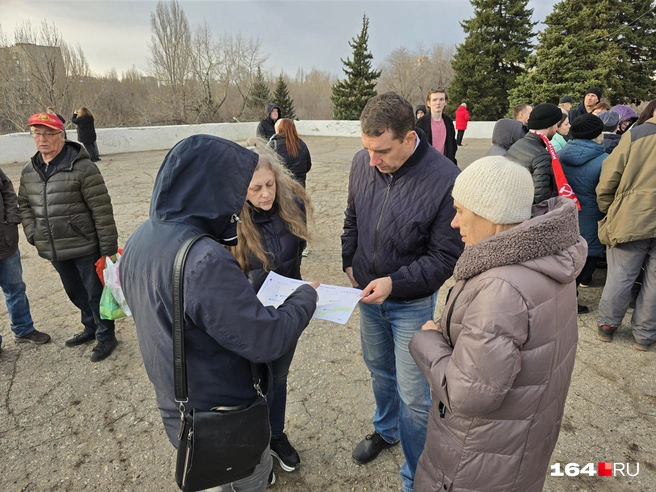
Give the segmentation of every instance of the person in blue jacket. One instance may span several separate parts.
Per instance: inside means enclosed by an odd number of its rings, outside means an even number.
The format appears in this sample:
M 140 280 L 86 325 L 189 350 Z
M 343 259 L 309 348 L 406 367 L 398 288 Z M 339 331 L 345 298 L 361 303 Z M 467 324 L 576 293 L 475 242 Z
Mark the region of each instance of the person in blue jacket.
M 237 259 L 242 270 L 248 277 L 256 293 L 260 289 L 270 271 L 286 277 L 301 280 L 301 268 L 302 252 L 310 236 L 306 223 L 306 215 L 311 216 L 312 210 L 310 200 L 303 187 L 280 161 L 275 152 L 263 141 L 253 149 L 259 154 L 260 158 L 248 188 L 247 199 L 240 215 L 241 221 L 237 228 L 238 246 L 229 247 Z M 291 472 L 297 469 L 301 459 L 284 432 L 288 374 L 296 348 L 295 344 L 289 351 L 271 363 L 273 379 L 273 400 L 270 405 L 271 443 L 271 453 L 278 461 L 284 471 Z
M 570 131 L 572 138 L 558 154 L 567 180 L 580 202 L 579 221 L 580 232 L 588 244 L 588 256 L 583 269 L 576 280 L 577 286 L 588 287 L 592 279 L 597 261 L 603 258 L 605 249 L 598 238 L 598 222 L 605 216 L 599 209 L 597 202 L 595 189 L 600 179 L 602 164 L 608 155 L 602 143 L 604 122 L 597 116 L 589 113 L 579 117 L 571 123 Z M 584 313 L 588 311 L 587 307 L 579 305 L 579 313 Z
M 139 345 L 149 379 L 153 383 L 157 402 L 168 438 L 177 447 L 180 416 L 174 397 L 172 330 L 172 292 L 171 281 L 174 258 L 180 246 L 186 239 L 201 234 L 210 234 L 214 238 L 203 238 L 190 249 L 183 275 L 184 294 L 185 344 L 189 401 L 185 405 L 187 410 L 208 411 L 215 406 L 237 406 L 251 402 L 256 397 L 250 362 L 265 363 L 278 359 L 294 347 L 316 308 L 318 283 L 300 286 L 279 308 L 263 307 L 235 258 L 223 245 L 236 243 L 239 217 L 258 158 L 257 154 L 225 139 L 208 135 L 194 135 L 177 143 L 166 156 L 155 180 L 149 217 L 128 239 L 121 261 L 120 276 L 126 299 L 133 313 Z M 234 483 L 232 490 L 264 491 L 273 466 L 268 446 L 252 476 Z
M 342 242 L 342 267 L 352 285 L 363 290 L 360 302 L 360 327 L 363 357 L 371 375 L 376 408 L 373 420 L 374 432 L 367 435 L 354 449 L 351 456 L 359 464 L 369 463 L 384 450 L 400 442 L 406 460 L 400 470 L 403 492 L 412 492 L 417 462 L 424 448 L 431 398 L 428 383 L 409 353 L 408 343 L 424 322 L 433 318 L 438 290 L 451 275 L 464 246 L 460 233 L 449 226 L 455 214 L 451 191 L 459 170 L 449 159 L 432 146 L 422 129 L 414 126 L 413 107 L 398 94 L 390 92 L 369 99 L 361 115 L 361 136 L 364 148 L 354 156 L 350 172 Z

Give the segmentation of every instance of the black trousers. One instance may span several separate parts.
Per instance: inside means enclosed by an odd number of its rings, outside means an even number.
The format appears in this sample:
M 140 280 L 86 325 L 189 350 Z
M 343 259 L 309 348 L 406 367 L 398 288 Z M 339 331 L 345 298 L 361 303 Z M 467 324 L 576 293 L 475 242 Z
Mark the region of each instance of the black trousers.
M 458 130 L 457 133 L 457 144 L 458 146 L 462 146 L 462 141 L 464 136 L 465 130 Z
M 115 321 L 100 319 L 99 306 L 103 288 L 95 269 L 95 263 L 100 257 L 100 253 L 63 261 L 52 261 L 53 265 L 59 274 L 66 293 L 71 301 L 81 312 L 81 321 L 87 333 L 94 333 L 97 341 L 105 341 L 112 340 L 115 336 Z
M 577 288 L 579 284 L 589 285 L 592 279 L 596 267 L 596 263 L 601 259 L 599 257 L 589 256 L 588 257 L 582 270 L 576 280 Z
M 91 143 L 83 143 L 84 146 L 89 154 L 91 162 L 95 162 L 99 160 L 99 155 L 96 141 L 95 141 Z

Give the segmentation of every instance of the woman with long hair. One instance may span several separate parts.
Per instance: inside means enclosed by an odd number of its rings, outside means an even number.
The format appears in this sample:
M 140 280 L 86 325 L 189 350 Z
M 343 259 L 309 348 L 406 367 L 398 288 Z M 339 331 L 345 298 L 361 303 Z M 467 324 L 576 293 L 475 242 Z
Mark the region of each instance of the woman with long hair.
M 71 121 L 78 126 L 78 141 L 84 145 L 89 154 L 91 162 L 96 162 L 101 160 L 99 156 L 98 149 L 96 142 L 96 135 L 94 123 L 94 118 L 90 110 L 83 106 L 74 112 Z
M 281 118 L 275 124 L 275 128 L 276 134 L 271 138 L 270 145 L 276 151 L 283 161 L 285 165 L 292 173 L 295 179 L 305 188 L 306 186 L 306 176 L 312 166 L 310 154 L 306 144 L 301 140 L 299 136 L 293 120 L 285 118 Z
M 563 115 L 562 116 L 559 124 L 558 125 L 556 134 L 552 137 L 551 142 L 556 152 L 559 152 L 566 145 L 567 141 L 566 139 L 569 134 L 570 130 L 570 124 L 567 111 L 562 110 Z
M 301 254 L 310 236 L 307 226 L 307 218 L 311 217 L 313 209 L 309 198 L 304 189 L 279 161 L 277 155 L 261 140 L 252 148 L 260 157 L 248 188 L 247 199 L 240 215 L 240 222 L 237 228 L 238 241 L 236 246 L 228 248 L 236 258 L 242 270 L 248 277 L 256 292 L 260 289 L 268 273 L 272 271 L 289 278 L 300 279 Z M 282 469 L 290 473 L 299 467 L 300 461 L 298 454 L 289 442 L 284 430 L 287 384 L 287 377 L 296 346 L 271 364 L 273 379 L 273 400 L 270 406 L 271 440 L 271 453 L 279 462 Z

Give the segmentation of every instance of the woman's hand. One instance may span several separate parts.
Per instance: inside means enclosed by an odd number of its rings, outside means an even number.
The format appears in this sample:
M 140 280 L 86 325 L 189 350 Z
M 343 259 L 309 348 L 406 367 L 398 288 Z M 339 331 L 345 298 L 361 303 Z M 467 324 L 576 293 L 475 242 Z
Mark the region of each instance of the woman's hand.
M 434 320 L 428 320 L 422 327 L 422 331 L 433 330 L 437 331 L 441 333 L 442 333 L 442 330 L 440 324 L 433 321 Z
M 320 286 L 320 282 L 316 281 L 314 281 L 309 284 L 309 285 L 316 290 Z M 317 303 L 319 299 L 319 296 L 317 293 Z

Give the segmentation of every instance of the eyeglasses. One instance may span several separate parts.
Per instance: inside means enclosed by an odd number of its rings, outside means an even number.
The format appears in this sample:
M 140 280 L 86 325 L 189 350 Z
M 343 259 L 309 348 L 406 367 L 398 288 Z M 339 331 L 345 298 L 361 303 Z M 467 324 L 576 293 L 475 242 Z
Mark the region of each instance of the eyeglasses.
M 57 131 L 59 132 L 31 132 L 31 135 L 36 139 L 43 137 L 47 139 L 50 139 L 59 134 L 64 133 L 61 131 Z
M 445 87 L 440 87 L 436 88 L 432 88 L 431 87 L 430 92 L 445 92 Z

